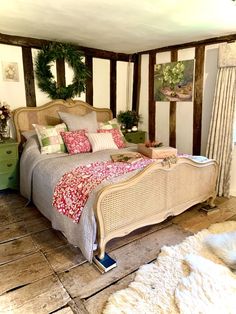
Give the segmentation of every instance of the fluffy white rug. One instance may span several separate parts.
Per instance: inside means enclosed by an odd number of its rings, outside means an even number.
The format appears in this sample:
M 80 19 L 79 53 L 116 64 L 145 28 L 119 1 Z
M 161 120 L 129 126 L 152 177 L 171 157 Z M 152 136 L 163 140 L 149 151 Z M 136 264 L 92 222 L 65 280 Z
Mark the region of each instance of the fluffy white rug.
M 236 276 L 224 263 L 220 258 L 215 255 L 208 245 L 206 239 L 210 235 L 225 232 L 236 232 L 236 222 L 232 221 L 215 224 L 193 236 L 188 237 L 181 243 L 177 245 L 168 247 L 163 247 L 155 263 L 148 264 L 141 267 L 137 273 L 134 281 L 125 289 L 117 292 L 111 295 L 103 312 L 105 314 L 137 314 L 146 314 L 153 313 L 168 314 L 180 313 L 193 314 L 197 313 L 206 314 L 223 314 L 236 313 Z

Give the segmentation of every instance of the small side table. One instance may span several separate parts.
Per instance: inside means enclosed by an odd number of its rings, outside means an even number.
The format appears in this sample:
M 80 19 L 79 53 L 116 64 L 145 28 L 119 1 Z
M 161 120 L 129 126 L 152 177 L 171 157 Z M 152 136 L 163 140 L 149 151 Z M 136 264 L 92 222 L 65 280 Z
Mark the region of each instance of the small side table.
M 144 131 L 139 130 L 135 132 L 125 132 L 123 133 L 125 137 L 125 139 L 129 142 L 137 144 L 140 143 L 144 143 L 146 138 L 146 132 Z
M 7 139 L 3 141 L 5 142 L 0 142 L 0 190 L 6 189 L 8 188 L 17 189 L 18 187 L 18 158 L 19 160 L 18 153 L 18 143 L 12 139 Z

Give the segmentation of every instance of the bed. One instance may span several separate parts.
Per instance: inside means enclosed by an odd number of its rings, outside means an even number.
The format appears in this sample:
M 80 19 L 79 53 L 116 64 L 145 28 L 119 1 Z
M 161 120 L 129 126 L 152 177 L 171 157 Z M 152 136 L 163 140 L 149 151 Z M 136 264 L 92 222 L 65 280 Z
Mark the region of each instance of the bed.
M 218 168 L 217 163 L 213 160 L 198 162 L 181 156 L 175 164 L 164 164 L 160 161 L 153 162 L 143 169 L 134 171 L 100 184 L 90 195 L 82 214 L 79 223 L 75 223 L 67 217 L 59 213 L 52 205 L 52 199 L 55 186 L 64 173 L 73 169 L 80 164 L 87 164 L 99 160 L 108 160 L 113 151 L 109 150 L 99 151 L 95 153 L 79 154 L 75 155 L 59 154 L 41 155 L 36 137 L 32 135 L 26 143 L 21 156 L 20 169 L 20 184 L 21 194 L 33 202 L 43 215 L 51 221 L 52 227 L 62 232 L 71 244 L 79 247 L 87 260 L 91 262 L 94 252 L 98 252 L 100 259 L 104 256 L 106 244 L 113 238 L 125 236 L 136 229 L 161 222 L 168 217 L 177 215 L 198 203 L 206 201 L 213 207 L 216 194 L 215 190 Z M 57 111 L 64 111 L 82 116 L 95 110 L 99 122 L 112 120 L 112 110 L 93 107 L 83 101 L 75 100 L 54 100 L 44 105 L 35 108 L 27 107 L 15 109 L 13 116 L 16 132 L 16 139 L 21 144 L 23 140 L 22 133 L 33 129 L 32 122 L 44 125 L 55 125 L 61 122 Z M 131 145 L 120 151 L 136 151 L 136 145 Z

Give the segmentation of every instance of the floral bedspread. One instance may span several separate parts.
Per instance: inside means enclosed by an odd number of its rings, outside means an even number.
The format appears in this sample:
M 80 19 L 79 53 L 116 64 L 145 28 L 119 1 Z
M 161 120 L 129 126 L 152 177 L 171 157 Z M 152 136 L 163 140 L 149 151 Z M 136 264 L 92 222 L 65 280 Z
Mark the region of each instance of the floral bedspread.
M 108 180 L 114 177 L 116 177 L 135 170 L 143 168 L 154 161 L 153 159 L 148 159 L 144 158 L 132 164 L 120 162 L 107 161 L 105 162 L 95 162 L 87 165 L 83 165 L 78 167 L 71 171 L 64 174 L 56 186 L 54 191 L 53 200 L 53 206 L 61 213 L 65 215 L 70 218 L 72 218 L 74 222 L 79 222 L 80 217 L 83 209 L 91 191 L 95 188 L 104 180 Z

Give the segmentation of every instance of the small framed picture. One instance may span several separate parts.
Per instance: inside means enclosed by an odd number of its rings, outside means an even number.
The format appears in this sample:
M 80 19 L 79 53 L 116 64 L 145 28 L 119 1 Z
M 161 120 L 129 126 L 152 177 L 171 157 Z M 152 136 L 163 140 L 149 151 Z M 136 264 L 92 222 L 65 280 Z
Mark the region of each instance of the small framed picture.
M 18 65 L 16 62 L 2 62 L 2 66 L 3 78 L 4 81 L 15 82 L 19 82 L 19 78 Z

